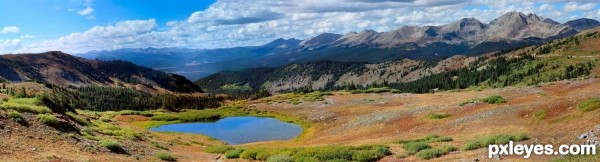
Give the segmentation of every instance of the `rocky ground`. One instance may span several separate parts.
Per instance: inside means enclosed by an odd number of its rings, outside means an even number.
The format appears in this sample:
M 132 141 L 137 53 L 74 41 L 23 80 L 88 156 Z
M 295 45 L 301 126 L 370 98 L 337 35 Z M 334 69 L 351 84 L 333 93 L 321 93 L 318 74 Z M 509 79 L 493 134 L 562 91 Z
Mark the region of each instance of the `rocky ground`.
M 467 141 L 483 135 L 518 132 L 528 132 L 533 138 L 524 143 L 559 144 L 579 144 L 584 142 L 576 139 L 582 132 L 586 132 L 600 123 L 600 114 L 595 111 L 585 113 L 578 110 L 577 105 L 581 102 L 590 98 L 600 96 L 600 79 L 586 79 L 588 80 L 565 81 L 551 83 L 541 86 L 519 87 L 511 87 L 478 91 L 441 92 L 432 94 L 394 94 L 390 93 L 372 94 L 362 94 L 336 93 L 332 96 L 326 96 L 326 102 L 306 102 L 295 105 L 283 103 L 252 103 L 258 109 L 274 111 L 302 116 L 314 122 L 317 128 L 313 135 L 298 142 L 291 142 L 269 143 L 270 146 L 311 145 L 336 144 L 351 145 L 380 143 L 387 144 L 403 139 L 413 139 L 432 134 L 454 137 L 453 145 L 460 147 Z M 472 151 L 458 151 L 442 157 L 438 160 L 465 161 L 471 161 L 475 159 L 487 159 L 486 148 Z M 483 98 L 492 95 L 499 95 L 504 97 L 508 102 L 500 104 L 474 103 L 460 106 L 459 103 L 473 99 Z M 435 120 L 425 118 L 429 113 L 447 113 L 453 115 L 447 118 Z M 390 156 L 382 161 L 410 161 L 419 160 L 414 157 L 400 159 Z M 528 160 L 547 160 L 557 158 L 559 156 L 536 156 Z M 545 111 L 547 115 L 542 119 L 534 118 L 534 112 Z M 523 160 L 522 157 L 510 156 L 502 159 Z M 402 152 L 398 145 L 390 144 L 398 152 Z

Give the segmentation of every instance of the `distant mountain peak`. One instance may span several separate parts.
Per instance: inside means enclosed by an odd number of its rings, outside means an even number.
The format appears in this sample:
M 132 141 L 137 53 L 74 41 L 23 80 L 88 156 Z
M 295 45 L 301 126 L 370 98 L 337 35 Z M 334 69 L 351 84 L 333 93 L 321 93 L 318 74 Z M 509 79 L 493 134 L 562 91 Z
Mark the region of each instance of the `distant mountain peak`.
M 294 48 L 298 46 L 301 41 L 301 40 L 296 39 L 294 38 L 286 39 L 282 38 L 278 38 L 278 39 L 272 41 L 260 47 L 265 48 Z
M 595 28 L 600 26 L 600 22 L 597 21 L 597 20 L 586 18 L 579 18 L 581 19 L 577 19 L 566 22 L 565 25 L 570 26 L 570 27 L 576 29 L 574 30 L 580 31 Z
M 342 37 L 342 35 L 331 33 L 323 33 L 311 38 L 306 39 L 299 44 L 301 48 L 310 49 L 308 50 L 316 49 L 321 47 L 326 46 L 337 40 Z
M 548 23 L 556 25 L 560 25 L 561 24 L 557 22 L 552 19 L 548 18 L 545 18 L 541 21 Z

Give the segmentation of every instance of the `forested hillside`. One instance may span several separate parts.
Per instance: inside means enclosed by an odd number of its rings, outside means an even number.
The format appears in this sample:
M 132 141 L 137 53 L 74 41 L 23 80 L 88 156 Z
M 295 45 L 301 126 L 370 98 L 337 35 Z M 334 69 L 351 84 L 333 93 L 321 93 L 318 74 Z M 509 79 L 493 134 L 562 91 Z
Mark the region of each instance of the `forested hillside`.
M 593 69 L 599 64 L 597 53 L 600 35 L 598 31 L 591 30 L 572 37 L 555 40 L 545 44 L 521 47 L 516 49 L 489 53 L 479 56 L 456 56 L 436 61 L 425 62 L 406 59 L 375 64 L 359 63 L 320 62 L 300 64 L 293 64 L 279 68 L 259 68 L 233 72 L 222 72 L 196 81 L 197 84 L 207 91 L 212 92 L 237 93 L 242 92 L 256 92 L 260 90 L 265 90 L 275 93 L 305 89 L 318 90 L 353 89 L 381 87 L 387 87 L 397 89 L 403 92 L 424 93 L 438 90 L 459 89 L 473 87 L 500 87 L 518 85 L 535 85 L 545 82 L 589 76 L 597 76 L 599 72 Z
M 33 81 L 63 87 L 107 86 L 122 87 L 129 87 L 140 90 L 157 92 L 162 91 L 181 92 L 185 93 L 194 92 L 202 92 L 198 87 L 184 77 L 179 75 L 167 73 L 136 65 L 132 63 L 124 61 L 105 61 L 89 60 L 69 55 L 61 52 L 54 51 L 37 54 L 13 54 L 0 56 L 0 81 L 15 83 L 29 81 Z

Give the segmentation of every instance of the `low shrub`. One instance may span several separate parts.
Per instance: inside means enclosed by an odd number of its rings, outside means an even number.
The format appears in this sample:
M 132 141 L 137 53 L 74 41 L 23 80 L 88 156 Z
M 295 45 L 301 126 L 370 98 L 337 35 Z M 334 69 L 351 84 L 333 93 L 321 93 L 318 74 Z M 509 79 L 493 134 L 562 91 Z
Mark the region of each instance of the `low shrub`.
M 453 115 L 445 113 L 432 113 L 428 115 L 427 114 L 426 118 L 431 119 L 442 119 L 447 118 Z
M 235 148 L 237 149 L 227 151 L 226 153 L 225 151 L 225 157 L 229 159 L 236 158 L 240 158 L 240 154 L 245 151 L 244 150 L 243 148 Z
M 435 148 L 422 150 L 415 154 L 415 156 L 422 159 L 427 160 L 435 158 L 440 157 L 449 153 L 457 150 L 457 148 L 453 146 L 445 145 L 447 146 L 443 146 L 440 148 Z
M 87 120 L 72 112 L 68 112 L 66 113 L 69 118 L 73 120 L 77 123 L 81 125 L 82 125 L 86 126 L 91 124 L 91 122 Z
M 429 135 L 423 138 L 407 140 L 401 140 L 397 143 L 403 144 L 405 143 L 416 142 L 425 142 L 429 143 L 436 142 L 448 142 L 454 140 L 450 137 L 444 137 L 433 134 L 431 135 Z
M 155 157 L 164 161 L 177 161 L 177 158 L 171 155 L 172 154 L 164 153 L 157 153 L 156 152 Z
M 520 133 L 516 134 L 501 134 L 486 136 L 480 137 L 476 139 L 467 142 L 463 145 L 462 150 L 473 150 L 486 147 L 489 145 L 494 144 L 506 144 L 510 142 L 510 141 L 517 142 L 527 140 L 530 138 L 528 134 L 524 133 Z
M 121 137 L 126 139 L 137 140 L 144 140 L 144 135 L 140 132 L 139 132 L 129 129 L 122 128 L 109 123 L 101 122 L 95 122 L 93 123 L 97 126 L 93 128 L 93 129 L 98 132 L 105 135 Z
M 546 115 L 547 117 L 547 111 L 545 110 L 541 110 L 534 112 L 533 117 L 534 115 L 534 118 L 538 120 L 542 120 L 545 119 Z
M 157 148 L 164 150 L 168 150 L 170 149 L 162 145 L 155 141 L 154 141 L 150 143 L 152 144 L 152 145 Z
M 102 140 L 100 143 L 101 146 L 106 148 L 111 151 L 117 153 L 123 153 L 127 152 L 125 150 L 120 143 L 114 141 L 106 140 Z
M 476 103 L 480 100 L 475 99 L 471 99 L 471 100 L 464 101 L 460 103 L 459 102 L 459 106 L 463 106 L 469 104 Z
M 207 148 L 206 146 L 205 152 L 211 153 L 215 153 L 222 154 L 230 150 L 233 150 L 234 148 L 230 146 L 208 146 Z
M 315 147 L 289 148 L 257 148 L 231 149 L 224 154 L 230 154 L 233 156 L 241 151 L 239 158 L 250 160 L 271 161 L 275 161 L 281 158 L 286 159 L 290 159 L 297 162 L 305 161 L 310 162 L 317 161 L 315 162 L 328 161 L 376 161 L 387 155 L 391 155 L 391 152 L 388 146 L 380 145 L 367 145 L 365 146 L 337 146 Z
M 9 110 L 8 112 L 8 116 L 12 118 L 15 121 L 19 123 L 25 122 L 25 120 L 22 115 L 22 114 L 17 111 L 13 110 Z
M 50 113 L 53 111 L 46 106 L 34 104 L 29 104 L 32 103 L 36 103 L 36 102 L 28 100 L 22 100 L 26 98 L 14 98 L 16 99 L 11 99 L 7 102 L 1 104 L 0 106 L 1 108 L 10 109 L 16 110 L 22 112 L 28 112 L 37 114 Z
M 591 98 L 587 100 L 580 103 L 577 107 L 580 111 L 585 112 L 587 112 L 595 110 L 599 108 L 600 108 L 600 98 Z
M 402 146 L 407 153 L 411 155 L 416 153 L 422 150 L 429 149 L 432 147 L 427 143 L 425 142 L 407 142 L 409 143 L 404 143 Z
M 495 95 L 493 96 L 489 96 L 485 98 L 484 97 L 481 101 L 485 102 L 489 104 L 493 104 L 504 103 L 507 101 L 501 96 Z
M 60 125 L 60 121 L 55 116 L 51 114 L 38 114 L 37 117 L 41 122 L 47 125 L 54 126 L 58 126 Z
M 366 150 L 362 151 L 355 151 L 352 155 L 352 160 L 354 161 L 363 162 L 367 162 L 376 161 L 384 157 L 386 155 L 381 153 L 376 150 Z
M 265 161 L 268 162 L 294 162 L 293 158 L 288 155 L 278 154 L 279 155 L 275 155 L 270 157 Z
M 154 113 L 150 111 L 138 111 L 128 110 L 124 110 L 119 112 L 120 115 L 139 115 L 143 116 L 150 117 L 154 116 Z

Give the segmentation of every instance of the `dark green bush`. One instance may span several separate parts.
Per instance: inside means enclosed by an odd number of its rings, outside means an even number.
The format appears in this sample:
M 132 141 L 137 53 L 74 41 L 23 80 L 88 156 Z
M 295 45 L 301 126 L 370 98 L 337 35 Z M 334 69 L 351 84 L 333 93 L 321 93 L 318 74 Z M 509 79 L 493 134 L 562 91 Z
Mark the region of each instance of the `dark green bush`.
M 118 153 L 124 153 L 126 152 L 120 143 L 108 140 L 104 140 L 100 142 L 100 145 L 104 147 L 113 152 Z
M 177 161 L 177 158 L 171 155 L 172 154 L 164 153 L 158 153 L 154 155 L 156 156 L 155 157 L 164 161 Z
M 402 146 L 408 154 L 414 154 L 422 150 L 428 149 L 432 147 L 431 146 L 425 142 L 407 142 L 409 143 L 404 143 Z
M 487 103 L 490 104 L 494 104 L 503 103 L 507 101 L 501 96 L 496 95 L 494 96 L 489 96 L 483 99 L 482 100 L 482 101 Z

